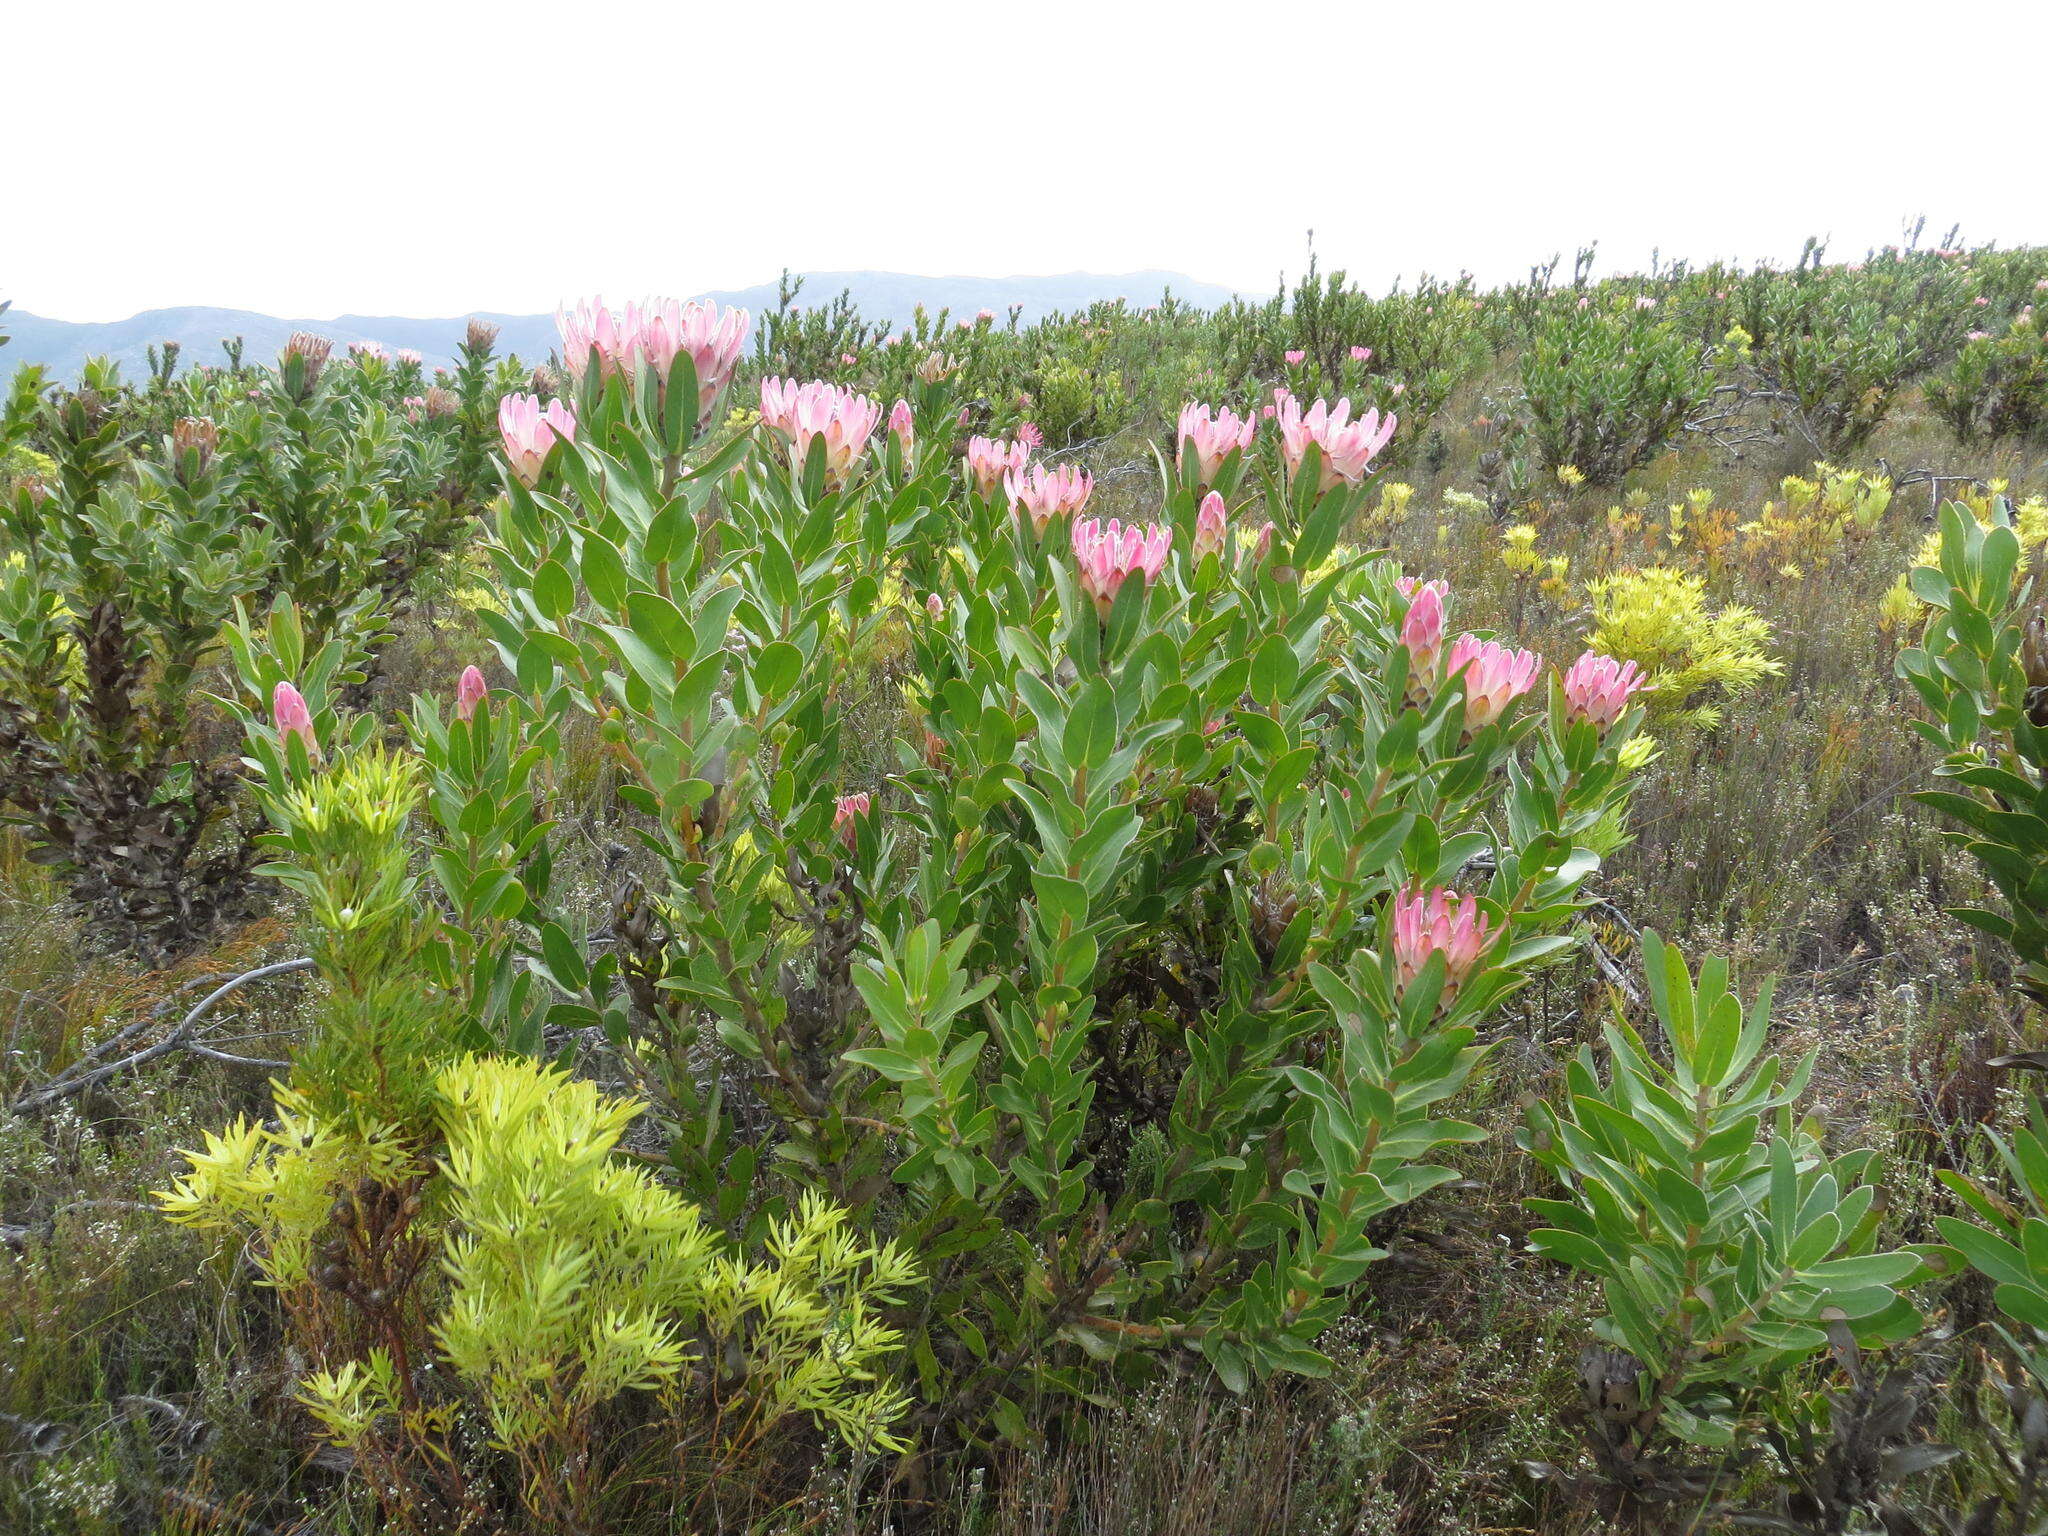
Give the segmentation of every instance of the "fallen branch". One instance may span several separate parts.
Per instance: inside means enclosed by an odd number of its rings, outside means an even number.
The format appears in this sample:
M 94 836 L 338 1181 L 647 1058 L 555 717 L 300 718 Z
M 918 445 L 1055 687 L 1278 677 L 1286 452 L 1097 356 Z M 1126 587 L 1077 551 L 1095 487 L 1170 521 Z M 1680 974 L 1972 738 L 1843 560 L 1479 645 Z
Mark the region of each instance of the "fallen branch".
M 286 1069 L 289 1063 L 223 1053 L 193 1038 L 198 1025 L 218 1003 L 251 983 L 268 978 L 313 969 L 314 961 L 306 957 L 267 965 L 227 978 L 192 1007 L 175 1027 L 160 1040 L 115 1061 L 89 1066 L 114 1045 L 135 1039 L 139 1027 L 132 1024 L 41 1087 L 21 1095 L 8 1108 L 17 1115 L 37 1115 L 124 1072 L 129 1072 L 177 1050 L 228 1064 L 277 1071 Z M 189 992 L 197 982 L 179 990 Z

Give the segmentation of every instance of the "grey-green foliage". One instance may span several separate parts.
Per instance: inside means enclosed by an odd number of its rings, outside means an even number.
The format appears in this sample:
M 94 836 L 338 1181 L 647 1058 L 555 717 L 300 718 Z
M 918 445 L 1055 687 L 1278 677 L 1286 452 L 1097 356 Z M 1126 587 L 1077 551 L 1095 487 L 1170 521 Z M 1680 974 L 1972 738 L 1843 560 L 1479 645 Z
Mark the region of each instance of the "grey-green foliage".
M 1606 1064 L 1586 1047 L 1568 1069 L 1562 1105 L 1534 1107 L 1521 1144 L 1558 1178 L 1560 1196 L 1527 1202 L 1548 1223 L 1530 1237 L 1534 1250 L 1600 1278 L 1607 1310 L 1595 1332 L 1634 1369 L 1609 1370 L 1608 1446 L 1628 1461 L 1670 1437 L 1706 1447 L 1732 1447 L 1772 1384 L 1829 1348 L 1837 1329 L 1865 1348 L 1917 1332 L 1921 1317 L 1900 1290 L 1924 1269 L 1920 1255 L 1878 1248 L 1880 1209 L 1871 1151 L 1830 1156 L 1813 1125 L 1794 1115 L 1813 1068 L 1812 1055 L 1793 1065 L 1767 1051 L 1769 987 L 1747 1009 L 1731 990 L 1725 958 L 1703 961 L 1696 986 L 1679 951 L 1649 934 L 1643 946 L 1650 997 L 1663 1039 L 1653 1044 L 1620 1018 L 1605 1029 Z

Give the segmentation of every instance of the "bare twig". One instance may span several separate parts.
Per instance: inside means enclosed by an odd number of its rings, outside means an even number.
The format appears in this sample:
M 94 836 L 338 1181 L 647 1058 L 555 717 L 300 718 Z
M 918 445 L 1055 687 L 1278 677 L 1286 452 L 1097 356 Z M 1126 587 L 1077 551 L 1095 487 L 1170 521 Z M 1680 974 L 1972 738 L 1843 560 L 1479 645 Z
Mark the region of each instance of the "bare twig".
M 18 1115 L 43 1114 L 56 1105 L 111 1078 L 136 1069 L 160 1057 L 180 1050 L 229 1064 L 283 1071 L 289 1064 L 258 1058 L 233 1056 L 208 1047 L 192 1038 L 196 1027 L 219 1002 L 253 982 L 280 975 L 309 970 L 315 963 L 306 957 L 265 965 L 225 979 L 191 1008 L 170 1032 L 154 1043 L 114 1061 L 87 1067 L 97 1056 L 91 1052 L 42 1087 L 22 1095 L 8 1107 Z M 124 1042 L 135 1038 L 132 1024 L 114 1038 Z

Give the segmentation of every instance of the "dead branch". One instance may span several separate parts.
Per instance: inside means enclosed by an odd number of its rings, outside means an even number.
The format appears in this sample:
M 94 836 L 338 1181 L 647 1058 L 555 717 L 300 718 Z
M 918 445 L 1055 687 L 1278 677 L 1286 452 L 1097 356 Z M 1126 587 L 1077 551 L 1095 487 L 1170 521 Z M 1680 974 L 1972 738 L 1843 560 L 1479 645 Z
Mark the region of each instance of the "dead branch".
M 278 1071 L 289 1067 L 286 1062 L 233 1055 L 213 1049 L 194 1037 L 197 1027 L 216 1005 L 250 983 L 276 976 L 310 970 L 315 963 L 308 957 L 265 965 L 226 979 L 193 1006 L 164 1038 L 109 1063 L 90 1065 L 112 1045 L 87 1054 L 43 1086 L 19 1096 L 8 1108 L 17 1115 L 38 1115 L 99 1084 L 176 1051 L 239 1066 Z M 114 1038 L 124 1044 L 137 1037 L 136 1026 L 130 1025 Z

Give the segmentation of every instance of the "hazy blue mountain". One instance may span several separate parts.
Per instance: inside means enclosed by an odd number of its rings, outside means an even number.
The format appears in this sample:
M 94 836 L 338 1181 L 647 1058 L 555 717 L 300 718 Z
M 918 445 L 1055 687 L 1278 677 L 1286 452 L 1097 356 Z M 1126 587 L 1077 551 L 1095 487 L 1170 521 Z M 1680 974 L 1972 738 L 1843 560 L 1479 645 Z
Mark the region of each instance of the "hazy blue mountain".
M 447 362 L 472 315 L 433 319 L 345 314 L 328 320 L 284 319 L 243 310 L 190 306 L 150 310 L 118 322 L 82 323 L 51 319 L 13 308 L 0 321 L 13 340 L 0 354 L 0 370 L 41 361 L 59 378 L 71 379 L 88 356 L 113 355 L 132 378 L 143 369 L 148 346 L 168 340 L 180 342 L 184 366 L 219 361 L 221 339 L 240 336 L 249 359 L 273 359 L 291 333 L 302 328 L 331 338 L 340 347 L 358 340 L 377 341 L 392 350 L 418 349 L 432 366 Z M 1027 323 L 1054 311 L 1075 309 L 1100 299 L 1123 297 L 1134 304 L 1152 303 L 1168 290 L 1186 303 L 1209 309 L 1232 297 L 1232 290 L 1164 271 L 1105 275 L 1084 273 L 1000 278 L 932 277 L 873 272 L 807 273 L 798 304 L 823 305 L 847 290 L 865 317 L 897 324 L 907 321 L 920 302 L 931 312 L 949 308 L 958 317 L 986 308 L 1001 314 L 1020 304 Z M 500 347 L 537 361 L 545 358 L 557 341 L 553 315 L 482 314 L 478 316 L 500 326 Z M 778 285 L 768 283 L 741 290 L 699 295 L 759 312 L 775 307 Z

